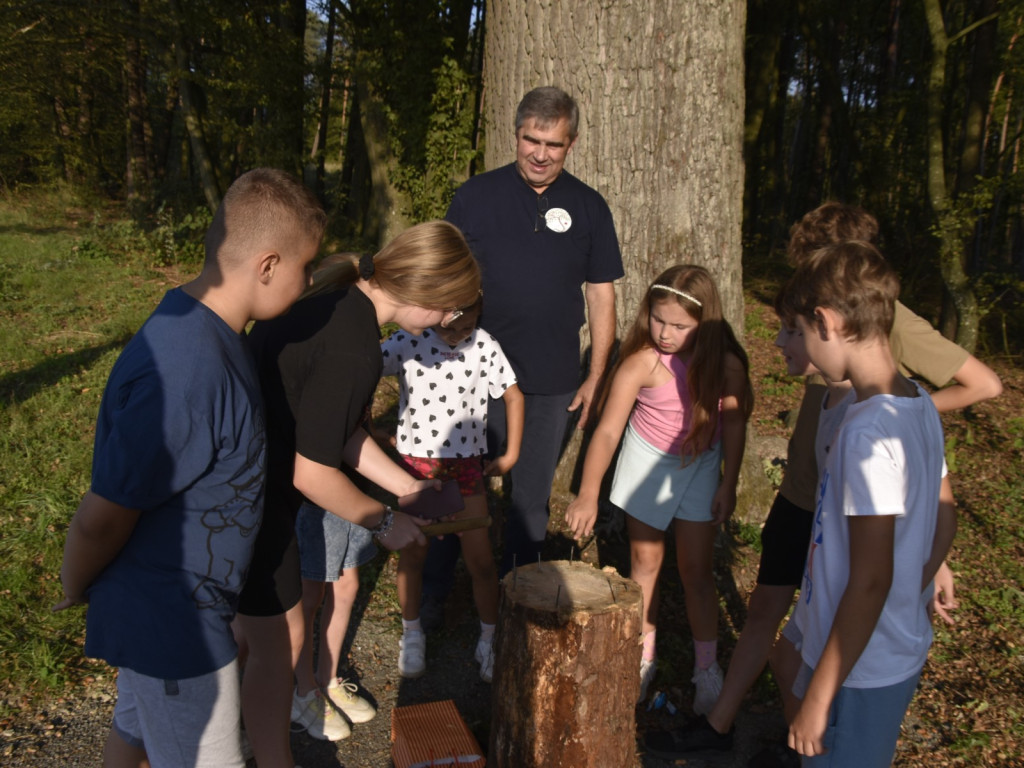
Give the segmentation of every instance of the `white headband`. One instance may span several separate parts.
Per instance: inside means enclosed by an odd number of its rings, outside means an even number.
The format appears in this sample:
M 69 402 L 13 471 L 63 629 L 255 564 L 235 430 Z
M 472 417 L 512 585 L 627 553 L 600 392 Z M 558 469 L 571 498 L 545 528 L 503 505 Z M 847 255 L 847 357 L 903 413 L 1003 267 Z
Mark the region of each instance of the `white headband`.
M 702 302 L 690 294 L 669 286 L 658 284 L 654 284 L 651 288 L 670 292 L 690 301 L 699 307 L 702 307 Z

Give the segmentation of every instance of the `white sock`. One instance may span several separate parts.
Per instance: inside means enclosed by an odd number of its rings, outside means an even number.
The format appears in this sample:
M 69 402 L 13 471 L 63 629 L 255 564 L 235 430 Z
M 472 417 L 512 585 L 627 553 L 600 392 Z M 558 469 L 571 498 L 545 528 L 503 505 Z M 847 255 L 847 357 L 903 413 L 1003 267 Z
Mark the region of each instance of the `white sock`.
M 407 620 L 402 618 L 403 633 L 410 632 L 423 632 L 419 618 L 412 620 Z
M 480 640 L 492 641 L 496 626 L 495 624 L 488 624 L 481 621 L 480 624 L 481 629 L 480 636 Z

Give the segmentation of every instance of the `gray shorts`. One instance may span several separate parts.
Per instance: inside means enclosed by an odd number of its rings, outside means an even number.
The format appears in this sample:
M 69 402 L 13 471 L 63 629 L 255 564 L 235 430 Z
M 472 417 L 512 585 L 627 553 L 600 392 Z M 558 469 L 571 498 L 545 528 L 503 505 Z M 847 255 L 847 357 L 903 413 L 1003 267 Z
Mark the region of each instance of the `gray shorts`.
M 631 516 L 644 523 L 664 532 L 675 519 L 697 522 L 706 522 L 712 520 L 711 505 L 719 484 L 721 461 L 721 442 L 701 453 L 683 466 L 679 456 L 665 453 L 652 446 L 640 437 L 631 426 L 627 425 L 613 480 L 610 500 Z
M 245 768 L 241 740 L 239 677 L 237 659 L 209 674 L 178 680 L 165 680 L 146 676 L 125 668 L 120 668 L 117 679 L 118 695 L 113 718 L 113 729 L 128 745 L 145 749 L 151 768 L 177 768 L 185 765 L 200 768 Z
M 326 582 L 337 581 L 342 570 L 362 566 L 371 561 L 378 552 L 371 533 L 366 529 L 341 518 L 309 502 L 304 502 L 299 510 L 296 521 L 296 530 L 301 567 L 302 579 Z

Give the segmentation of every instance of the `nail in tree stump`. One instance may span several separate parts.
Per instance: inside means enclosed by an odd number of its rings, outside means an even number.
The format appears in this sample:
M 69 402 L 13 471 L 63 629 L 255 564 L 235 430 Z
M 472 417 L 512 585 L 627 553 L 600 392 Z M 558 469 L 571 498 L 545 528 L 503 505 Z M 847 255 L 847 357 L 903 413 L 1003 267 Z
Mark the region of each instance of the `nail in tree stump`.
M 639 690 L 640 644 L 642 603 L 641 590 L 635 582 L 620 577 L 613 569 L 599 570 L 585 563 L 560 561 L 535 563 L 519 567 L 502 580 L 501 606 L 496 638 L 489 765 L 505 768 L 607 767 L 626 768 L 637 765 L 635 711 Z

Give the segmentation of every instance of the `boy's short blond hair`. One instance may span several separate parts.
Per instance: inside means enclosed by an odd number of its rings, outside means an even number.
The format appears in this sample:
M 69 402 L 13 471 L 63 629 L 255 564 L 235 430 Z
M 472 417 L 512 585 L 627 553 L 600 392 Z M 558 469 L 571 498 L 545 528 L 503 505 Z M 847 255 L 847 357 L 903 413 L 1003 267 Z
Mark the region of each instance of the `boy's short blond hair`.
M 814 322 L 816 307 L 831 308 L 842 318 L 846 337 L 858 341 L 889 336 L 893 323 L 895 308 L 900 286 L 897 274 L 872 244 L 861 241 L 845 241 L 819 249 L 806 258 L 782 290 L 776 302 L 776 308 L 782 322 L 792 328 L 796 317 L 802 317 L 809 322 Z
M 282 250 L 288 253 L 297 245 L 296 240 L 320 242 L 326 227 L 326 214 L 314 194 L 296 177 L 286 172 L 270 168 L 256 168 L 241 175 L 227 190 L 207 232 L 205 240 L 206 262 L 214 261 L 225 267 L 236 266 L 255 253 L 267 249 Z

